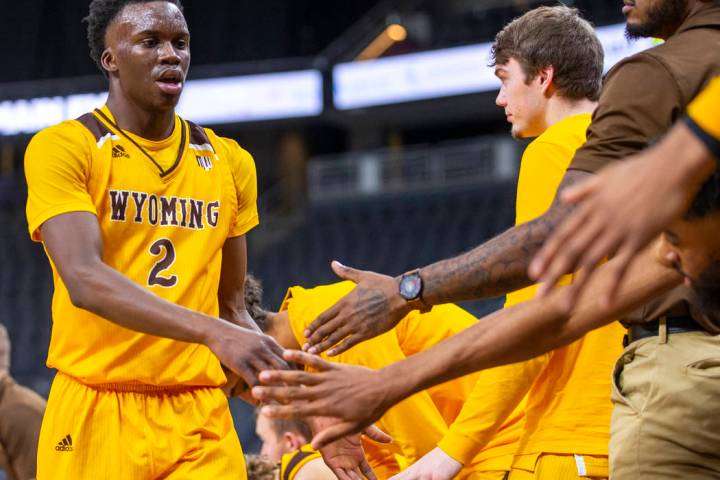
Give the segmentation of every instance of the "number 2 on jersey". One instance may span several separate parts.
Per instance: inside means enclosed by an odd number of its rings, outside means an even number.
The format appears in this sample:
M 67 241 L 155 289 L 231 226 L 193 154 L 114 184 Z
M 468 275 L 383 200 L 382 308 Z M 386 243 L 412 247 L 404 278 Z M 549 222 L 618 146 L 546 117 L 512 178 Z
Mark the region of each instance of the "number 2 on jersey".
M 161 255 L 164 249 L 165 255 L 154 265 L 150 272 L 148 279 L 148 286 L 158 285 L 167 288 L 175 286 L 177 282 L 177 275 L 174 274 L 168 277 L 159 275 L 171 266 L 174 262 L 176 255 L 174 245 L 169 239 L 161 238 L 154 242 L 150 247 L 149 251 L 152 255 L 157 256 Z

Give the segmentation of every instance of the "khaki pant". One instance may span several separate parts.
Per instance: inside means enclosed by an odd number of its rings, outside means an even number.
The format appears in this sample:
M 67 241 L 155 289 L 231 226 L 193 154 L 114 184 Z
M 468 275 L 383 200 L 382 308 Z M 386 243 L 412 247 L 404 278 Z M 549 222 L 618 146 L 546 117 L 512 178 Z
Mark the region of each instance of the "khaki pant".
M 611 480 L 720 479 L 720 337 L 698 332 L 664 335 L 643 339 L 630 344 L 617 362 L 614 370 L 612 399 L 615 405 L 611 422 L 610 459 Z

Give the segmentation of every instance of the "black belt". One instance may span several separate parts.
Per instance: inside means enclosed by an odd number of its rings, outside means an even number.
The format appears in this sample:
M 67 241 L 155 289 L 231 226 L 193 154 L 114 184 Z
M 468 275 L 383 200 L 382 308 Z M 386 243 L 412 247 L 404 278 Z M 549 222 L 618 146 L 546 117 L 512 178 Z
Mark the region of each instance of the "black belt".
M 628 334 L 624 336 L 623 341 L 624 346 L 641 339 L 659 335 L 660 323 L 660 319 L 655 320 L 647 323 L 635 324 L 630 325 L 628 329 Z M 685 316 L 680 316 L 666 317 L 667 334 L 673 334 L 697 331 L 705 331 L 691 316 Z

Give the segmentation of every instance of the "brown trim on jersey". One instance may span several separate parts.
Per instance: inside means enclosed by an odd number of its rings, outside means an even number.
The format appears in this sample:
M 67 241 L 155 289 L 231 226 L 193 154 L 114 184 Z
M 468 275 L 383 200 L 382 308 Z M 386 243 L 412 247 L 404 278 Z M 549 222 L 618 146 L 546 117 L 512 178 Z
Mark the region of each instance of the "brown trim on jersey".
M 186 120 L 188 127 L 190 138 L 189 143 L 199 145 L 207 144 L 211 146 L 213 152 L 215 151 L 203 127 L 198 125 L 193 122 Z
M 311 452 L 306 452 L 299 449 L 288 463 L 286 469 L 282 472 L 282 480 L 290 480 L 290 475 L 295 467 L 308 457 L 315 454 Z
M 185 151 L 186 146 L 187 130 L 185 123 L 181 117 L 180 119 L 180 125 L 182 130 L 181 134 L 181 138 L 180 145 L 176 159 L 172 166 L 167 170 L 160 174 L 162 179 L 170 174 L 177 168 L 181 161 Z
M 114 122 L 99 109 L 93 111 L 114 128 L 123 136 L 142 152 L 156 167 L 159 171 L 161 179 L 165 177 L 174 171 L 181 161 L 184 154 L 187 132 L 185 126 L 185 122 L 180 118 L 181 128 L 181 140 L 176 159 L 172 166 L 168 170 L 164 170 L 146 150 L 127 134 Z
M 103 137 L 108 134 L 112 133 L 103 122 L 102 122 L 92 113 L 87 113 L 75 119 L 80 123 L 88 129 L 93 135 L 97 143 Z

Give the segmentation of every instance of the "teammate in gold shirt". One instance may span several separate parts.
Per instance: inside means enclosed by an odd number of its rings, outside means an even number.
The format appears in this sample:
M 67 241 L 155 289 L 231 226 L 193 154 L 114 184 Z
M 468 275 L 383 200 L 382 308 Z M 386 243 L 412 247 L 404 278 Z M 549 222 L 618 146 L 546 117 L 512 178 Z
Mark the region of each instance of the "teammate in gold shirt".
M 51 389 L 39 440 L 37 479 L 246 478 L 243 457 L 222 386 L 232 389 L 240 375 L 247 384 L 255 383 L 257 370 L 272 364 L 286 369 L 279 344 L 257 330 L 244 309 L 241 292 L 246 268 L 245 233 L 257 224 L 255 168 L 252 157 L 235 143 L 174 114 L 190 62 L 189 34 L 179 1 L 141 2 L 94 0 L 87 18 L 90 53 L 109 82 L 108 104 L 98 110 L 39 132 L 31 141 L 24 158 L 28 187 L 27 218 L 31 238 L 42 243 L 52 265 L 55 288 L 52 305 L 53 326 L 47 364 L 58 371 Z M 228 380 L 223 365 L 233 372 Z
M 377 422 L 377 426 L 392 436 L 394 449 L 369 441 L 364 442 L 367 458 L 379 478 L 389 478 L 411 464 L 440 443 L 451 446 L 475 435 L 476 427 L 472 422 L 457 422 L 458 416 L 464 409 L 465 401 L 476 386 L 478 374 L 472 374 L 434 387 L 413 396 L 391 409 Z M 440 305 L 425 313 L 412 312 L 401 321 L 394 330 L 359 345 L 335 357 L 322 356 L 334 362 L 375 368 L 379 368 L 427 349 L 447 338 L 460 332 L 476 323 L 476 318 L 455 305 Z M 262 291 L 258 281 L 249 275 L 246 279 L 246 303 L 251 314 L 261 328 L 287 348 L 297 348 L 304 339 L 302 332 L 315 316 L 352 289 L 354 285 L 350 282 L 343 282 L 306 289 L 298 286 L 289 289 L 279 312 L 267 312 L 261 307 Z M 456 478 L 484 478 L 510 446 L 510 463 L 521 431 L 519 417 L 513 417 L 501 426 L 496 436 L 479 454 L 470 456 L 466 467 Z M 493 390 L 499 380 L 479 386 L 484 390 Z M 476 403 L 472 408 L 483 408 Z M 454 430 L 448 431 L 449 424 Z

